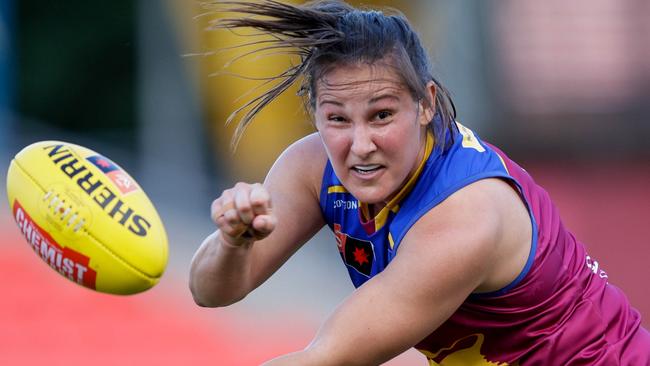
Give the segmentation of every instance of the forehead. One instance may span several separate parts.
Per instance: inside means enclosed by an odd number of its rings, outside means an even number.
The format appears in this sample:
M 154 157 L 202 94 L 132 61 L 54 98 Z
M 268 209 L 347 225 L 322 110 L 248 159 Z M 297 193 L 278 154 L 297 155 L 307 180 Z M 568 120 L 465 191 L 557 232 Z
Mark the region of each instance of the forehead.
M 368 63 L 357 63 L 355 64 L 345 64 L 334 66 L 315 83 L 316 95 L 317 100 L 328 97 L 333 97 L 348 98 L 370 96 L 379 93 L 392 93 L 397 94 L 409 92 L 402 78 L 398 73 L 393 66 L 382 63 L 366 64 Z

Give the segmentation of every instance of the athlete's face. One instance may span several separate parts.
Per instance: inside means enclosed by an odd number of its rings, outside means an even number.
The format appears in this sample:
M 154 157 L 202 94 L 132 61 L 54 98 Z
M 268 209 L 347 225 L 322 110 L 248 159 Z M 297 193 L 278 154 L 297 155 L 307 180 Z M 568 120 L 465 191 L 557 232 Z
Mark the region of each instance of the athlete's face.
M 336 67 L 316 83 L 316 96 L 315 117 L 316 125 L 336 174 L 348 191 L 362 202 L 382 205 L 397 193 L 417 167 L 423 156 L 426 137 L 426 127 L 432 116 L 431 110 L 423 108 L 425 104 L 416 101 L 391 66 L 379 64 L 356 64 Z M 432 86 L 428 92 L 432 94 L 435 90 Z

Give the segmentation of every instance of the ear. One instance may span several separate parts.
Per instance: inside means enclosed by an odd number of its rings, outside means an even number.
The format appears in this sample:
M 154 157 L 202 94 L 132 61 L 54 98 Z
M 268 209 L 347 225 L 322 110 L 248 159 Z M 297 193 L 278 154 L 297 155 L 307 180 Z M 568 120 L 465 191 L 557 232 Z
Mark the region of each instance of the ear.
M 420 107 L 423 112 L 421 122 L 424 125 L 426 125 L 432 121 L 435 115 L 436 105 L 436 95 L 437 89 L 435 84 L 433 81 L 429 81 L 426 86 L 425 97 L 426 95 L 426 100 L 419 101 Z

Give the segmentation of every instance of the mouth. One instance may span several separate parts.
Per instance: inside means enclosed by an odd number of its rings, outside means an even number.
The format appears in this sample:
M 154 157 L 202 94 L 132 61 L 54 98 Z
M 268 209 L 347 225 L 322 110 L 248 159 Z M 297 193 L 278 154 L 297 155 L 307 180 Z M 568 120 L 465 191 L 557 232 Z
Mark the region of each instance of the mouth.
M 370 175 L 379 170 L 383 168 L 383 166 L 379 164 L 367 164 L 365 165 L 353 165 L 351 169 L 361 175 Z

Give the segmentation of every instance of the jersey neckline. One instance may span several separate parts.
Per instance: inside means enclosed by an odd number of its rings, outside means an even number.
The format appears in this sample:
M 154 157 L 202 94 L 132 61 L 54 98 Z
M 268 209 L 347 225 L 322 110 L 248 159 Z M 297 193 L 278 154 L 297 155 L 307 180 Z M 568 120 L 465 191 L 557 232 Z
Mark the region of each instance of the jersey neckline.
M 414 173 L 407 181 L 398 192 L 373 218 L 369 219 L 370 215 L 368 204 L 359 201 L 359 218 L 360 222 L 368 234 L 371 234 L 380 230 L 385 224 L 390 212 L 397 213 L 399 209 L 399 204 L 410 191 L 412 190 L 421 174 L 427 161 L 432 153 L 434 145 L 434 139 L 433 134 L 429 131 L 427 131 L 425 145 L 425 152 L 423 157 Z

